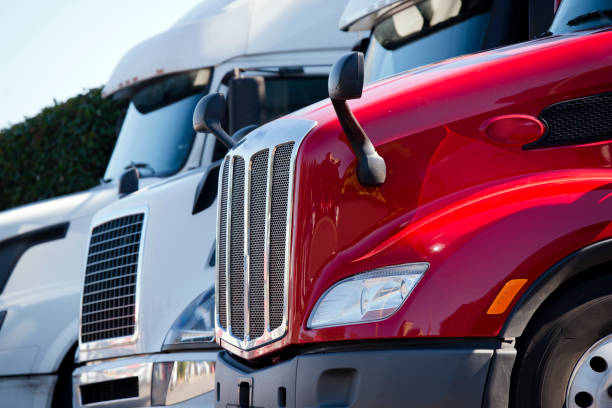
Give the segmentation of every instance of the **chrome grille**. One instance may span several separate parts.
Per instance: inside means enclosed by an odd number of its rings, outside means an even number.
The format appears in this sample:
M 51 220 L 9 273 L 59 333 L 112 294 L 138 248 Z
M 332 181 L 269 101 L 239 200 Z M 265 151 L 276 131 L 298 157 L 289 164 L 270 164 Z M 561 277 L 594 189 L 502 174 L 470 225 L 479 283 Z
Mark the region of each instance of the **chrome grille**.
M 140 213 L 121 217 L 97 226 L 92 231 L 91 235 L 82 295 L 81 328 L 81 343 L 134 335 L 135 327 L 135 308 L 136 282 L 144 214 Z
M 264 338 L 271 340 L 284 334 L 286 322 L 286 283 L 288 267 L 286 254 L 289 236 L 288 232 L 292 157 L 295 142 L 279 144 L 275 148 L 261 150 L 248 157 L 232 155 L 226 157 L 221 178 L 218 241 L 219 260 L 218 267 L 218 295 L 217 299 L 218 325 L 234 339 L 249 342 Z

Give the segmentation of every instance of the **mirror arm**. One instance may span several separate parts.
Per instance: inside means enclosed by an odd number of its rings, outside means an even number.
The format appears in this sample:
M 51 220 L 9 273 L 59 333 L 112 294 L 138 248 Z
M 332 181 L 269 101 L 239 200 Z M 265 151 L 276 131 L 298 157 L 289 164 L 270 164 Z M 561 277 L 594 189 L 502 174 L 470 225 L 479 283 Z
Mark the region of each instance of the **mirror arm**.
M 221 126 L 219 121 L 207 121 L 207 125 L 211 133 L 223 144 L 229 149 L 230 149 L 236 146 L 237 142 L 225 132 Z
M 332 99 L 332 103 L 342 128 L 357 158 L 357 176 L 361 184 L 366 187 L 376 187 L 382 185 L 386 178 L 386 167 L 384 159 L 378 153 L 372 143 L 348 106 L 346 100 Z
M 242 128 L 236 131 L 231 137 L 235 142 L 238 142 L 244 137 L 252 131 L 256 129 L 259 126 L 255 124 L 251 125 L 249 125 Z

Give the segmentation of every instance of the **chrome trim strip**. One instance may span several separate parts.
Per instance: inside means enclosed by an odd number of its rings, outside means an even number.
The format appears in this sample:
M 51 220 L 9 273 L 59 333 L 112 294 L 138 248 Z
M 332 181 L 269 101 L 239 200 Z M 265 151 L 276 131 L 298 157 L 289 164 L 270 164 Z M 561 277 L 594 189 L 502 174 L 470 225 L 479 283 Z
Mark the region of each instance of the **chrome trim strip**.
M 226 215 L 227 213 L 226 228 L 226 265 L 225 269 L 226 279 L 226 318 L 227 332 L 231 334 L 231 292 L 230 269 L 231 265 L 230 261 L 231 257 L 231 220 L 232 216 L 231 212 L 232 202 L 233 176 L 233 169 L 235 160 L 235 156 L 229 157 L 228 175 L 227 196 L 228 196 L 227 203 L 227 208 Z
M 245 184 L 243 200 L 244 201 L 243 208 L 244 221 L 243 223 L 244 231 L 243 248 L 244 246 L 243 255 L 243 325 L 244 339 L 249 342 L 250 338 L 250 315 L 249 311 L 250 307 L 249 295 L 250 285 L 250 252 L 249 248 L 250 240 L 250 209 L 251 181 L 252 158 L 244 159 L 245 163 Z
M 215 306 L 214 310 L 215 316 L 215 326 L 220 328 L 219 315 L 219 281 L 218 277 L 219 271 L 217 266 L 219 262 L 220 246 L 220 229 L 217 225 L 216 231 L 215 268 Z M 217 200 L 218 204 L 217 209 L 217 223 L 220 219 L 222 198 L 222 185 L 224 168 L 227 157 L 226 157 L 221 164 L 219 175 L 218 185 Z
M 140 313 L 141 281 L 140 277 L 141 273 L 144 254 L 149 209 L 148 206 L 138 206 L 127 209 L 111 212 L 100 218 L 93 217 L 91 225 L 84 260 L 79 308 L 79 331 L 78 335 L 79 349 L 79 361 L 85 361 L 89 359 L 86 353 L 94 350 L 112 348 L 120 346 L 133 344 L 137 342 L 140 336 L 139 313 Z M 141 233 L 139 244 L 139 251 L 137 263 L 134 314 L 134 335 L 119 337 L 82 343 L 83 292 L 85 285 L 87 262 L 93 229 L 102 224 L 126 216 L 139 214 L 142 213 L 143 217 Z
M 289 285 L 290 273 L 289 275 L 292 235 L 293 208 L 295 168 L 298 150 L 298 142 L 293 147 L 290 164 L 288 191 L 286 218 L 285 254 L 284 281 L 284 297 L 285 301 L 283 307 L 283 319 L 280 327 L 288 327 L 288 307 Z
M 269 270 L 270 248 L 270 229 L 271 208 L 273 159 L 275 148 L 270 148 L 268 151 L 268 161 L 266 195 L 266 200 L 264 241 L 264 333 L 270 333 L 270 289 Z
M 294 195 L 295 164 L 298 152 L 302 142 L 308 134 L 316 125 L 315 121 L 289 118 L 273 121 L 251 132 L 239 145 L 228 153 L 232 158 L 239 156 L 250 162 L 253 155 L 258 152 L 267 148 L 269 149 L 268 164 L 268 186 L 266 221 L 264 264 L 264 310 L 266 329 L 261 337 L 254 339 L 247 339 L 241 340 L 231 335 L 230 316 L 231 305 L 228 303 L 227 310 L 228 327 L 226 331 L 220 327 L 218 316 L 215 318 L 217 339 L 244 350 L 250 350 L 277 340 L 285 335 L 288 328 L 288 300 L 290 271 L 291 235 Z M 295 142 L 291 155 L 287 204 L 287 226 L 285 248 L 284 295 L 283 324 L 274 330 L 270 332 L 269 315 L 269 258 L 271 203 L 272 173 L 274 157 L 277 147 L 291 142 Z M 229 292 L 229 245 L 227 245 L 226 287 Z M 231 202 L 231 189 L 228 185 L 228 207 Z M 227 226 L 231 225 L 231 214 L 228 210 Z M 229 231 L 226 238 L 230 240 Z M 231 180 L 234 174 L 229 174 Z M 245 218 L 249 213 L 245 211 Z M 227 298 L 228 302 L 230 298 L 228 293 Z M 233 168 L 232 162 L 229 168 Z

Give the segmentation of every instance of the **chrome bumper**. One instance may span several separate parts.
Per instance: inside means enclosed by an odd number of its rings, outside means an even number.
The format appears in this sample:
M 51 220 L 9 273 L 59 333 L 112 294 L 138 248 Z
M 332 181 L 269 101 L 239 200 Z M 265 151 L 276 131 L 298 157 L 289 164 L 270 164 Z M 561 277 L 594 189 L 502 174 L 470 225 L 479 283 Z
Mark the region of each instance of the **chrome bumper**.
M 91 408 L 102 407 L 125 408 L 157 406 L 171 406 L 183 408 L 194 406 L 201 407 L 214 406 L 213 393 L 215 386 L 215 365 L 217 352 L 188 352 L 184 353 L 157 354 L 92 362 L 73 371 L 73 407 L 84 407 Z

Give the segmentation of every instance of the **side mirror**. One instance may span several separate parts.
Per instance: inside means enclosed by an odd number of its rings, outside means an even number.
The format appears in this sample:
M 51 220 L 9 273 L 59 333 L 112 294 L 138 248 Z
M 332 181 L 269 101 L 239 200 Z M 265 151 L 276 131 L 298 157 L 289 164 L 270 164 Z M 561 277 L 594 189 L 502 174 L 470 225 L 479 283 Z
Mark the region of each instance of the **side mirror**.
M 229 132 L 233 137 L 238 130 L 250 125 L 259 125 L 264 121 L 263 110 L 266 95 L 264 78 L 261 76 L 247 76 L 249 77 L 232 78 L 229 82 L 227 104 L 228 102 Z
M 357 178 L 364 187 L 376 187 L 382 185 L 386 178 L 386 165 L 384 160 L 378 153 L 346 102 L 347 100 L 360 98 L 363 90 L 364 74 L 364 58 L 362 52 L 352 52 L 341 57 L 333 66 L 330 73 L 328 83 L 328 92 L 340 123 L 357 158 Z
M 139 181 L 140 175 L 138 169 L 135 167 L 129 167 L 121 176 L 119 180 L 118 189 L 118 194 L 122 197 L 138 190 L 139 188 Z
M 225 117 L 226 105 L 225 97 L 219 93 L 212 93 L 205 96 L 199 101 L 194 110 L 193 119 L 193 127 L 196 132 L 209 132 L 215 135 L 219 141 L 225 145 L 228 149 L 233 147 L 237 144 L 222 128 L 221 123 Z
M 339 58 L 333 66 L 329 75 L 328 84 L 328 89 L 329 95 L 332 100 L 347 100 L 360 98 L 362 94 L 364 79 L 364 60 L 363 53 L 359 52 L 352 52 Z

